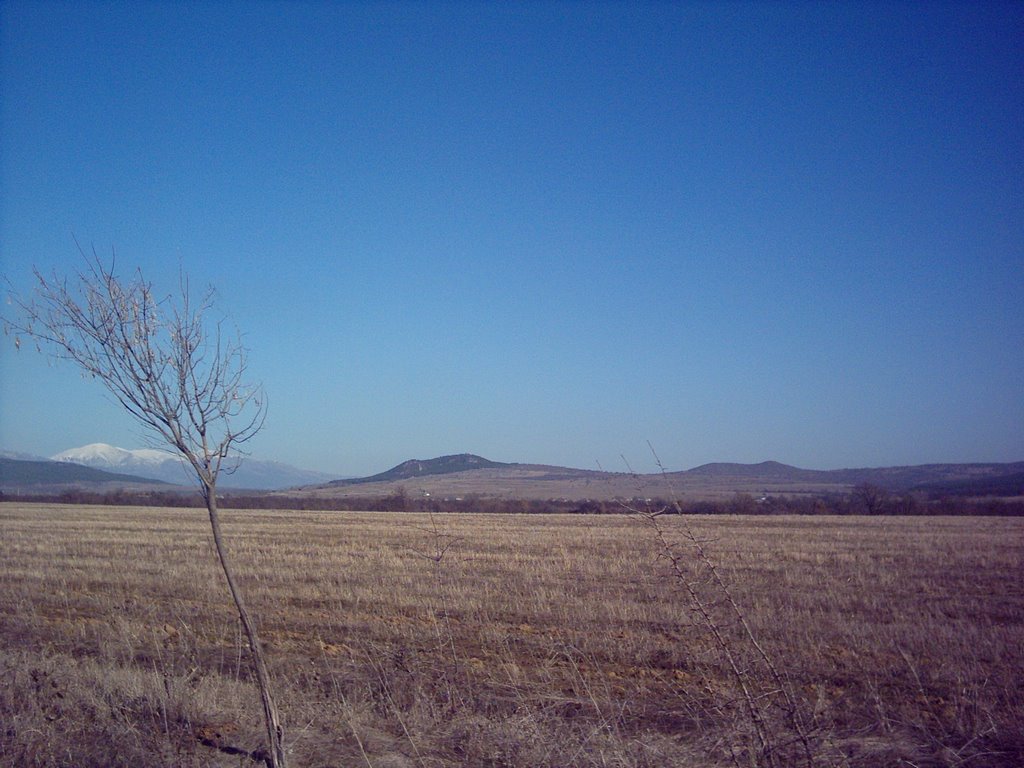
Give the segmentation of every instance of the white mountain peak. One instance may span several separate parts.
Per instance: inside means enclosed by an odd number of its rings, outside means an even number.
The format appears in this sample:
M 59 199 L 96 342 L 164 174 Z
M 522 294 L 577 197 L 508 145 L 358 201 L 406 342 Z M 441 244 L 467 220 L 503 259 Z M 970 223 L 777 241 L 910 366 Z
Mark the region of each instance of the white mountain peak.
M 158 465 L 170 460 L 176 462 L 177 456 L 167 451 L 152 449 L 139 449 L 129 450 L 103 443 L 94 443 L 67 450 L 52 456 L 53 460 L 88 464 L 92 466 L 101 465 L 116 467 L 127 465 Z

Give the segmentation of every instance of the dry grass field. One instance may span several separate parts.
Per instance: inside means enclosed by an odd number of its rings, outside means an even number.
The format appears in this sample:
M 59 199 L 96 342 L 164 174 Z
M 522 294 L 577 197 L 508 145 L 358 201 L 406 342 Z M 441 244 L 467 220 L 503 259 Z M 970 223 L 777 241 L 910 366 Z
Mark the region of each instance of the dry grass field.
M 225 532 L 252 609 L 260 617 L 292 766 L 704 766 L 713 765 L 1018 766 L 1024 764 L 1024 567 L 1024 518 L 658 517 L 677 570 L 649 522 L 630 516 L 435 516 L 371 513 L 225 512 Z M 4 504 L 0 506 L 0 766 L 249 766 L 261 740 L 260 714 L 240 632 L 216 562 L 205 517 L 197 510 Z M 702 562 L 687 530 L 708 555 Z

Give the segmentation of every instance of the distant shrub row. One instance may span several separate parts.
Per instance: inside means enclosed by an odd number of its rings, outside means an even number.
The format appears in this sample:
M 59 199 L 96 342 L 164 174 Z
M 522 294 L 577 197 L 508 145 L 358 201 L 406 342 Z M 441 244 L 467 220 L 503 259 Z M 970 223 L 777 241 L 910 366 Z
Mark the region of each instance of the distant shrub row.
M 1024 516 L 1024 499 L 979 499 L 955 496 L 931 497 L 920 494 L 893 494 L 872 486 L 859 486 L 850 493 L 813 496 L 758 496 L 738 494 L 726 500 L 681 502 L 678 506 L 665 499 L 591 500 L 532 500 L 469 496 L 464 498 L 413 497 L 403 493 L 381 496 L 324 498 L 227 492 L 219 499 L 220 507 L 228 509 L 288 509 L 318 511 L 376 511 L 401 512 L 539 514 L 561 513 L 580 514 L 617 514 L 633 511 L 662 510 L 673 515 L 679 508 L 684 514 L 805 515 L 883 515 Z M 98 492 L 73 488 L 59 493 L 22 495 L 0 492 L 0 501 L 12 501 L 101 505 L 205 508 L 199 494 L 164 492 Z

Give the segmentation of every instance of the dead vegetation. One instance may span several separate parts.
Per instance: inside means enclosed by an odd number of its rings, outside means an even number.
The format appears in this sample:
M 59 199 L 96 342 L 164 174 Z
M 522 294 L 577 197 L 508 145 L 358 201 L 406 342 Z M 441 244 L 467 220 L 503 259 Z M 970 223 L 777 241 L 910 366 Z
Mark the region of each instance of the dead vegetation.
M 713 575 L 692 555 L 672 563 L 648 526 L 629 516 L 500 516 L 225 511 L 225 534 L 258 618 L 285 728 L 290 763 L 296 766 L 683 766 L 772 764 L 758 744 L 767 737 L 781 766 L 794 754 L 805 764 L 847 766 L 1013 766 L 1023 763 L 1024 593 L 1019 580 L 1024 552 L 1024 522 L 1017 518 L 707 517 L 658 517 L 666 542 L 685 556 L 688 534 L 695 536 L 718 572 Z M 0 766 L 256 766 L 265 740 L 237 616 L 223 594 L 205 520 L 197 510 L 2 504 L 0 513 Z M 719 577 L 779 675 L 757 662 L 729 605 L 708 599 L 732 662 L 685 591 L 688 583 L 705 596 L 712 577 Z M 739 680 L 745 680 L 762 720 L 755 724 Z M 781 681 L 794 702 L 777 696 Z M 807 743 L 794 734 L 794 713 Z

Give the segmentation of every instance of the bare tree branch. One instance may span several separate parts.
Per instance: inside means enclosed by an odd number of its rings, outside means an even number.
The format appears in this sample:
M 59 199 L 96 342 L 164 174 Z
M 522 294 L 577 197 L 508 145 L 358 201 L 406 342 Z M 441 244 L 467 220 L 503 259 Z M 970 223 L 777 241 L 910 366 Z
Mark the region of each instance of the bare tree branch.
M 257 633 L 235 579 L 221 533 L 216 492 L 220 472 L 230 472 L 241 447 L 261 430 L 266 416 L 266 400 L 260 387 L 246 384 L 248 373 L 247 353 L 238 335 L 225 335 L 222 322 L 208 323 L 214 296 L 212 288 L 195 301 L 185 274 L 180 275 L 179 296 L 159 298 L 138 269 L 126 281 L 116 277 L 114 256 L 108 266 L 93 249 L 88 255 L 79 247 L 86 264 L 69 279 L 55 274 L 47 276 L 34 268 L 34 290 L 27 298 L 9 290 L 17 315 L 4 321 L 4 327 L 19 349 L 23 335 L 34 340 L 37 348 L 56 358 L 70 361 L 99 381 L 156 442 L 170 445 L 192 468 L 208 510 L 217 553 L 250 646 L 270 746 L 267 761 L 270 768 L 285 766 L 282 734 Z
M 214 302 L 212 289 L 195 301 L 189 290 L 188 278 L 182 275 L 177 304 L 170 297 L 158 298 L 151 284 L 137 271 L 126 281 L 114 275 L 114 259 L 108 267 L 94 250 L 72 280 L 34 270 L 35 290 L 29 298 L 11 295 L 19 316 L 4 323 L 8 333 L 14 332 L 18 345 L 22 336 L 34 339 L 38 347 L 59 359 L 69 360 L 103 384 L 116 400 L 159 442 L 166 443 L 179 452 L 193 470 L 204 495 L 213 492 L 224 461 L 259 431 L 267 414 L 262 388 L 243 384 L 248 370 L 246 351 L 239 338 L 224 335 L 222 323 L 208 325 L 206 321 Z

